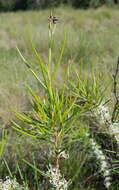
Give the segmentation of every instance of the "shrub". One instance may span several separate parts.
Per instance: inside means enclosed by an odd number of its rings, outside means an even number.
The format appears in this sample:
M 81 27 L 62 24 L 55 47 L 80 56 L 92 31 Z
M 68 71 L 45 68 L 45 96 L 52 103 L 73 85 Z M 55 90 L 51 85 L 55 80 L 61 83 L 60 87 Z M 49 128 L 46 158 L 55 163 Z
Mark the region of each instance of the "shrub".
M 13 0 L 7 0 L 3 1 L 5 0 L 0 0 L 0 10 L 3 11 L 10 11 L 14 9 L 15 4 L 16 0 L 15 1 Z
M 105 4 L 108 5 L 112 5 L 114 2 L 114 0 L 70 0 L 70 1 L 72 5 L 73 6 L 77 8 L 85 8 L 94 7 L 98 7 Z
M 69 159 L 68 149 L 71 143 L 79 140 L 79 130 L 78 123 L 82 117 L 98 106 L 102 102 L 103 94 L 100 90 L 100 81 L 97 75 L 96 79 L 95 76 L 89 77 L 82 76 L 76 72 L 75 73 L 76 79 L 71 80 L 73 79 L 69 74 L 70 70 L 69 65 L 66 74 L 66 80 L 59 89 L 55 82 L 57 73 L 59 68 L 61 64 L 62 57 L 65 49 L 66 34 L 60 52 L 59 56 L 56 60 L 55 64 L 52 50 L 54 45 L 54 35 L 56 27 L 57 18 L 51 15 L 50 14 L 49 21 L 49 42 L 48 59 L 48 63 L 43 60 L 31 42 L 33 55 L 34 55 L 39 65 L 39 73 L 33 70 L 30 62 L 26 60 L 18 50 L 20 55 L 27 67 L 32 73 L 39 84 L 43 90 L 43 96 L 41 96 L 36 92 L 34 91 L 32 87 L 28 86 L 28 91 L 32 98 L 31 105 L 32 109 L 30 111 L 23 113 L 19 113 L 15 111 L 15 115 L 19 120 L 19 122 L 12 121 L 13 125 L 12 128 L 21 133 L 29 136 L 33 138 L 37 139 L 41 142 L 45 142 L 49 150 L 48 154 L 48 158 L 47 172 L 42 171 L 39 169 L 35 168 L 40 174 L 49 179 L 50 185 L 51 188 L 58 190 L 58 189 L 67 190 L 70 184 L 70 180 L 66 180 L 63 175 L 61 169 L 61 159 Z M 101 156 L 97 158 L 100 159 L 101 164 L 106 163 L 101 160 L 102 156 L 105 158 L 101 150 L 100 151 L 96 142 L 89 140 L 90 143 L 93 147 L 93 151 L 97 152 L 96 157 L 100 152 Z M 108 170 L 107 164 L 101 171 L 105 174 L 105 170 Z M 34 166 L 26 161 L 25 162 L 34 168 Z M 88 136 L 88 132 L 86 132 L 84 137 Z M 110 186 L 110 183 L 106 184 L 108 186 Z
M 98 7 L 105 4 L 107 5 L 111 5 L 115 3 L 119 3 L 119 1 L 117 0 L 4 0 L 0 0 L 0 10 L 3 11 L 21 10 L 32 9 L 37 9 L 53 7 L 58 6 L 61 4 L 67 4 L 71 5 L 76 8 L 85 8 L 94 7 Z
M 7 190 L 28 190 L 28 188 L 26 187 L 24 187 L 20 185 L 19 184 L 16 180 L 17 179 L 11 179 L 8 177 L 6 177 L 6 179 L 4 181 L 0 179 L 0 190 L 4 190 L 2 189 Z

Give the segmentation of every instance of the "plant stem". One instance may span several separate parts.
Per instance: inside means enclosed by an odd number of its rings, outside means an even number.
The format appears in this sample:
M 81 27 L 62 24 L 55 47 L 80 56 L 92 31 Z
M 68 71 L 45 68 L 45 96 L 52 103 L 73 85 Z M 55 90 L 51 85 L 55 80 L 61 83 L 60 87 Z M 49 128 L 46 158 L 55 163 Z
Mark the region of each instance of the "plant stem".
M 59 153 L 59 145 L 58 140 L 59 142 L 58 135 L 58 131 L 56 126 L 55 131 L 55 135 L 56 133 L 55 138 L 55 160 L 54 165 L 56 169 L 59 169 L 59 156 L 60 158 Z

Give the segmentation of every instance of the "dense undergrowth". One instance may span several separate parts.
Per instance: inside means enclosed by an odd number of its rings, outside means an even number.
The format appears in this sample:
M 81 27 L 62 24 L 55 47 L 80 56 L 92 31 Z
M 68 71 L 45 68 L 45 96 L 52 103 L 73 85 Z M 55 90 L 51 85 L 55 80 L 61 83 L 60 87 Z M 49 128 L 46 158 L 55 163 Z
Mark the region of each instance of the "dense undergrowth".
M 54 7 L 58 7 L 62 5 L 65 5 L 77 8 L 81 8 L 85 9 L 90 8 L 95 8 L 99 7 L 103 5 L 112 6 L 116 5 L 116 7 L 119 3 L 119 1 L 117 0 L 9 0 L 3 1 L 5 0 L 0 0 L 0 12 L 3 11 L 10 11 L 27 10 L 32 9 L 32 10 L 36 9 L 36 10 L 49 8 Z
M 0 64 L 1 69 L 0 102 L 1 141 L 1 159 L 0 178 L 4 180 L 6 176 L 15 177 L 20 184 L 27 186 L 32 190 L 48 189 L 53 188 L 53 175 L 54 159 L 59 159 L 61 163 L 57 167 L 60 180 L 65 184 L 69 181 L 69 189 L 73 190 L 86 189 L 92 190 L 105 189 L 118 190 L 119 186 L 119 174 L 118 147 L 119 143 L 118 130 L 118 105 L 117 96 L 113 89 L 118 89 L 118 85 L 114 86 L 116 81 L 118 84 L 118 76 L 115 71 L 118 67 L 118 63 L 117 59 L 119 50 L 118 36 L 119 32 L 118 14 L 118 10 L 104 7 L 96 10 L 80 11 L 56 9 L 54 14 L 58 15 L 59 21 L 55 33 L 53 47 L 50 42 L 48 48 L 48 32 L 47 19 L 50 11 L 19 13 L 13 13 L 5 15 L 1 15 L 4 22 L 0 31 L 1 41 L 0 47 L 1 51 Z M 26 67 L 22 62 L 16 50 L 16 45 L 20 48 L 20 53 L 24 55 Z M 57 132 L 61 133 L 61 143 L 55 146 L 55 136 Z M 16 129 L 21 132 L 29 135 L 28 137 L 18 133 L 10 128 L 13 124 Z M 67 38 L 64 42 L 64 27 L 67 32 Z M 53 68 L 56 72 L 55 79 L 51 76 Z M 27 95 L 25 87 L 29 83 L 28 92 L 32 95 Z M 58 132 L 53 126 L 60 123 Z M 15 113 L 18 118 L 24 121 L 24 123 L 15 118 Z M 40 76 L 40 84 L 37 86 L 37 81 Z M 33 45 L 28 39 L 32 37 Z M 42 62 L 39 56 L 39 51 L 43 60 Z M 49 47 L 49 58 L 47 57 Z M 17 111 L 24 115 L 17 114 Z M 35 81 L 32 73 L 37 80 Z M 116 78 L 112 77 L 113 73 Z M 13 108 L 16 110 L 14 114 Z M 4 132 L 3 129 L 8 130 Z

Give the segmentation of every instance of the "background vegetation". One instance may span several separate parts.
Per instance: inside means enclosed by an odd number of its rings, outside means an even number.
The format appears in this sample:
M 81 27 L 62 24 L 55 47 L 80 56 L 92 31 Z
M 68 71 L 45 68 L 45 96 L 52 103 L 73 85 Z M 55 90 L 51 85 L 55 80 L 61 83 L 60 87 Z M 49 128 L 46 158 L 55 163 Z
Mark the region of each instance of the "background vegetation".
M 99 7 L 103 5 L 107 5 L 111 6 L 119 3 L 119 0 L 4 0 L 0 0 L 0 11 L 13 11 L 22 10 L 35 9 L 39 9 L 52 7 L 61 5 L 63 4 L 75 7 L 76 8 L 94 8 Z
M 30 189 L 36 190 L 45 189 L 48 185 L 48 181 L 40 175 L 33 169 L 23 162 L 23 158 L 34 164 L 33 165 L 46 171 L 48 148 L 45 143 L 40 144 L 38 140 L 30 139 L 24 135 L 18 134 L 10 128 L 12 119 L 16 119 L 12 110 L 14 108 L 18 111 L 23 112 L 31 109 L 28 99 L 29 98 L 26 92 L 25 85 L 28 84 L 35 88 L 37 92 L 42 93 L 41 88 L 36 86 L 37 84 L 31 74 L 22 62 L 15 47 L 18 46 L 24 56 L 33 62 L 33 67 L 37 72 L 37 63 L 32 55 L 29 39 L 31 37 L 39 53 L 40 52 L 44 59 L 47 60 L 48 48 L 48 27 L 47 20 L 51 10 L 43 10 L 41 11 L 33 11 L 10 13 L 1 13 L 0 25 L 1 27 L 0 34 L 0 111 L 1 141 L 4 140 L 5 147 L 2 155 L 0 173 L 0 178 L 4 179 L 7 176 L 16 177 L 21 184 L 25 181 L 29 185 Z M 119 16 L 119 12 L 117 7 L 110 8 L 104 7 L 96 9 L 82 10 L 75 10 L 69 7 L 64 9 L 60 8 L 55 9 L 54 13 L 59 19 L 58 27 L 56 31 L 55 38 L 54 56 L 57 57 L 57 53 L 64 37 L 64 28 L 68 31 L 67 41 L 65 49 L 64 55 L 60 69 L 57 75 L 57 83 L 59 87 L 65 79 L 65 73 L 68 63 L 78 71 L 83 67 L 82 75 L 86 75 L 90 76 L 92 69 L 96 75 L 101 74 L 102 88 L 106 86 L 105 96 L 108 101 L 109 99 L 110 110 L 112 109 L 113 101 L 112 75 L 115 69 L 119 52 L 119 42 L 118 38 L 119 34 L 119 24 L 118 20 Z M 105 189 L 102 177 L 97 171 L 98 165 L 95 161 L 95 157 L 93 157 L 88 146 L 89 142 L 85 135 L 84 135 L 87 130 L 87 125 L 91 124 L 91 129 L 99 141 L 105 152 L 107 151 L 113 161 L 112 166 L 113 173 L 112 190 L 118 190 L 119 186 L 118 182 L 119 176 L 117 170 L 113 170 L 113 169 L 119 165 L 113 166 L 113 164 L 118 164 L 114 153 L 109 153 L 109 151 L 113 152 L 117 151 L 116 145 L 115 141 L 109 139 L 104 132 L 106 128 L 104 125 L 101 126 L 104 130 L 101 134 L 98 130 L 100 125 L 97 120 L 93 123 L 87 119 L 88 123 L 84 123 L 83 117 L 80 123 L 79 141 L 70 145 L 69 150 L 69 157 L 68 161 L 62 160 L 62 169 L 67 179 L 71 178 L 73 182 L 71 186 L 71 190 L 96 189 Z M 10 4 L 9 3 L 11 1 L 1 1 L 1 6 L 7 11 L 9 6 L 9 10 L 13 10 L 14 4 L 12 0 Z M 4 128 L 8 130 L 8 134 L 3 138 L 2 132 Z M 86 3 L 82 5 L 82 6 L 87 7 Z M 7 7 L 4 2 L 8 3 Z M 27 8 L 19 8 L 23 10 Z

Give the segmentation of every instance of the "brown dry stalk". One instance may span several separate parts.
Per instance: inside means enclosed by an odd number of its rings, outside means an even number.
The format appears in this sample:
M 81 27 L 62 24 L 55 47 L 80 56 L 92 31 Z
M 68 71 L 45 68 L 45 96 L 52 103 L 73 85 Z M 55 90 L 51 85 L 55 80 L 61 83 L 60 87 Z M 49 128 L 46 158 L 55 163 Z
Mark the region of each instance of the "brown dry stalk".
M 114 109 L 113 109 L 111 121 L 114 122 L 115 116 L 117 109 L 117 108 L 119 105 L 119 96 L 117 90 L 117 78 L 119 71 L 119 56 L 118 59 L 115 72 L 113 76 L 113 93 L 115 98 L 115 102 Z

